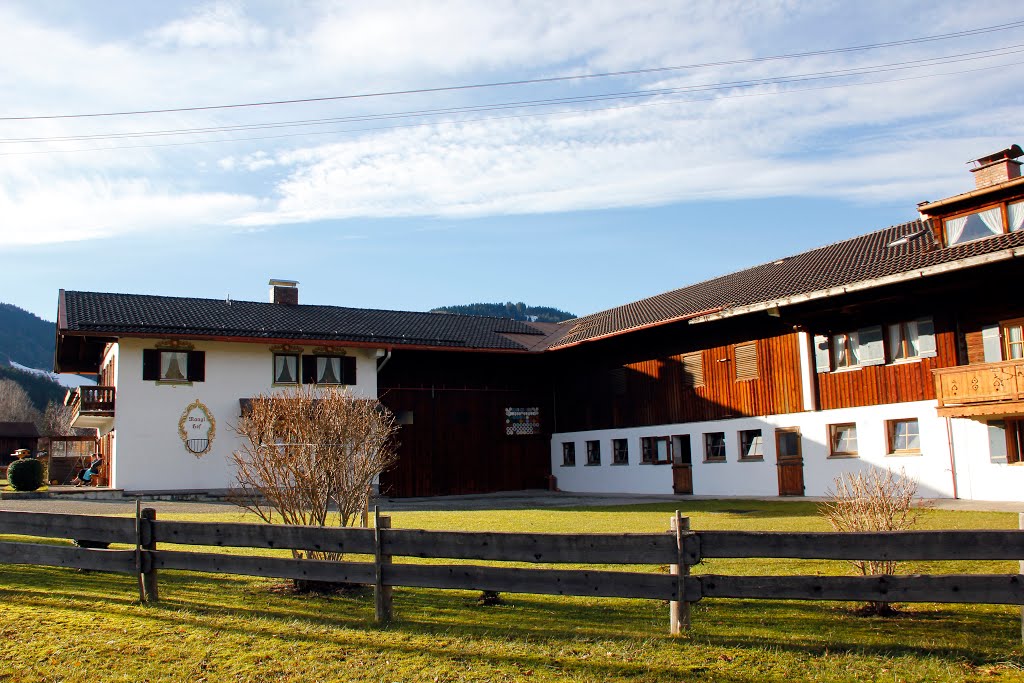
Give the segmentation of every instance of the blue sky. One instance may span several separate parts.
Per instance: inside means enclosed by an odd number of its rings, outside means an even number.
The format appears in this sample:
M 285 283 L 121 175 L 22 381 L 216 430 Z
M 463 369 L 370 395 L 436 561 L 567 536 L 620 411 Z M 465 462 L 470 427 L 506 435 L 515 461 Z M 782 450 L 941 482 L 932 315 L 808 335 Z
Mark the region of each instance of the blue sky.
M 757 58 L 897 41 L 1021 21 L 1024 13 L 1016 2 L 565 2 L 453 2 L 327 3 L 285 2 L 78 3 L 3 2 L 0 14 L 0 118 L 177 108 L 324 97 L 728 62 L 740 63 L 543 83 L 283 105 L 125 116 L 0 121 L 0 299 L 53 320 L 58 288 L 265 300 L 268 277 L 298 279 L 302 302 L 420 310 L 447 304 L 519 299 L 584 314 L 913 218 L 916 204 L 972 188 L 965 161 L 1021 141 L 1023 27 L 951 39 L 786 59 L 751 61 Z M 590 96 L 605 99 L 530 107 L 527 101 Z M 861 70 L 825 80 L 823 72 Z M 271 126 L 225 132 L 224 126 Z M 168 135 L 167 130 L 221 129 Z

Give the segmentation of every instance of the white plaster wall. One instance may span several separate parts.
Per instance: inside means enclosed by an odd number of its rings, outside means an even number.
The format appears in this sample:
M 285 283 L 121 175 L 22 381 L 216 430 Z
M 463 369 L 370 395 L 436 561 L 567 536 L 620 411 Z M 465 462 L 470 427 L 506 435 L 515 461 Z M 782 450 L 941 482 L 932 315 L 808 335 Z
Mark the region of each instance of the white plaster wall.
M 231 455 L 239 442 L 232 429 L 240 414 L 239 399 L 280 390 L 272 385 L 272 353 L 267 344 L 206 342 L 194 342 L 196 351 L 205 351 L 205 381 L 188 384 L 162 384 L 142 380 L 142 350 L 155 347 L 154 340 L 122 339 L 118 345 L 115 450 L 112 465 L 112 486 L 132 491 L 211 490 L 230 488 L 234 480 Z M 207 406 L 216 421 L 216 432 L 211 451 L 198 458 L 188 451 L 178 435 L 178 422 L 186 407 L 197 398 Z M 350 349 L 345 352 L 357 359 L 357 385 L 350 388 L 356 395 L 377 398 L 376 358 L 375 349 Z
M 989 443 L 988 426 L 985 422 L 966 419 L 952 419 L 951 423 L 956 464 L 959 496 L 966 499 L 1006 501 L 1019 501 L 1024 499 L 1024 464 L 1012 464 L 992 463 Z
M 693 491 L 695 495 L 723 495 L 778 496 L 774 429 L 781 427 L 800 427 L 802 438 L 805 496 L 823 496 L 839 474 L 873 466 L 901 470 L 918 479 L 920 495 L 924 497 L 953 497 L 953 485 L 945 420 L 937 417 L 934 400 L 846 409 L 646 427 L 553 434 L 551 448 L 552 470 L 562 491 L 672 494 L 672 473 L 669 465 L 640 464 L 640 438 L 648 436 L 690 435 L 693 465 Z M 918 418 L 921 435 L 921 454 L 912 456 L 887 456 L 886 420 Z M 828 424 L 857 423 L 859 458 L 828 458 Z M 764 461 L 739 461 L 739 430 L 762 429 Z M 725 463 L 703 461 L 703 433 L 725 431 L 727 452 Z M 611 465 L 611 439 L 624 438 L 629 440 L 630 465 Z M 587 466 L 585 441 L 601 440 L 602 462 L 601 466 Z M 562 467 L 562 443 L 570 440 L 576 443 L 576 466 Z

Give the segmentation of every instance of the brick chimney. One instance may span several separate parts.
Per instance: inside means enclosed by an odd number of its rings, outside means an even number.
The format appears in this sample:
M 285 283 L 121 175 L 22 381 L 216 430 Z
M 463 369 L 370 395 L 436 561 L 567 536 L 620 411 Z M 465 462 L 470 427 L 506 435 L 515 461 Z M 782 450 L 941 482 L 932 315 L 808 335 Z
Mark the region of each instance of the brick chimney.
M 268 281 L 270 286 L 269 297 L 270 302 L 275 304 L 298 305 L 298 281 L 272 279 Z
M 975 167 L 970 170 L 975 174 L 976 188 L 980 189 L 1021 177 L 1021 162 L 1015 159 L 1024 156 L 1024 152 L 1019 145 L 1015 144 L 1008 148 L 973 161 Z

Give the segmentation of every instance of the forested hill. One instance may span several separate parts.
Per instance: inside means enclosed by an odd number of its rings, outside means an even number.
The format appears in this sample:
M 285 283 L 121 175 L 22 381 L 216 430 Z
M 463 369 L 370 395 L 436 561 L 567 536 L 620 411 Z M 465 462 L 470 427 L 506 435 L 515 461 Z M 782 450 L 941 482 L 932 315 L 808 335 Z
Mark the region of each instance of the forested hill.
M 508 302 L 504 303 L 476 303 L 465 305 L 446 306 L 433 309 L 430 312 L 509 318 L 521 321 L 548 322 L 559 322 L 577 317 L 573 314 L 556 308 L 541 306 L 528 306 L 522 302 Z
M 43 320 L 31 313 L 11 304 L 0 303 L 0 364 L 5 366 L 12 360 L 22 365 L 47 371 L 52 370 L 55 345 L 55 323 Z

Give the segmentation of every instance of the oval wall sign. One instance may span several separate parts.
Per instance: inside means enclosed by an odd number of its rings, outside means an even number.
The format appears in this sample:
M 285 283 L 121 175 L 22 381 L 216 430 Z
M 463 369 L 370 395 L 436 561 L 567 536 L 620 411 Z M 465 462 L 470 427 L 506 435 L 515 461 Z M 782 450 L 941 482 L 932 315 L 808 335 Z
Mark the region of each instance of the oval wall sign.
M 207 453 L 211 449 L 215 434 L 215 419 L 207 407 L 197 399 L 187 406 L 179 421 L 179 435 L 188 451 L 198 457 Z

